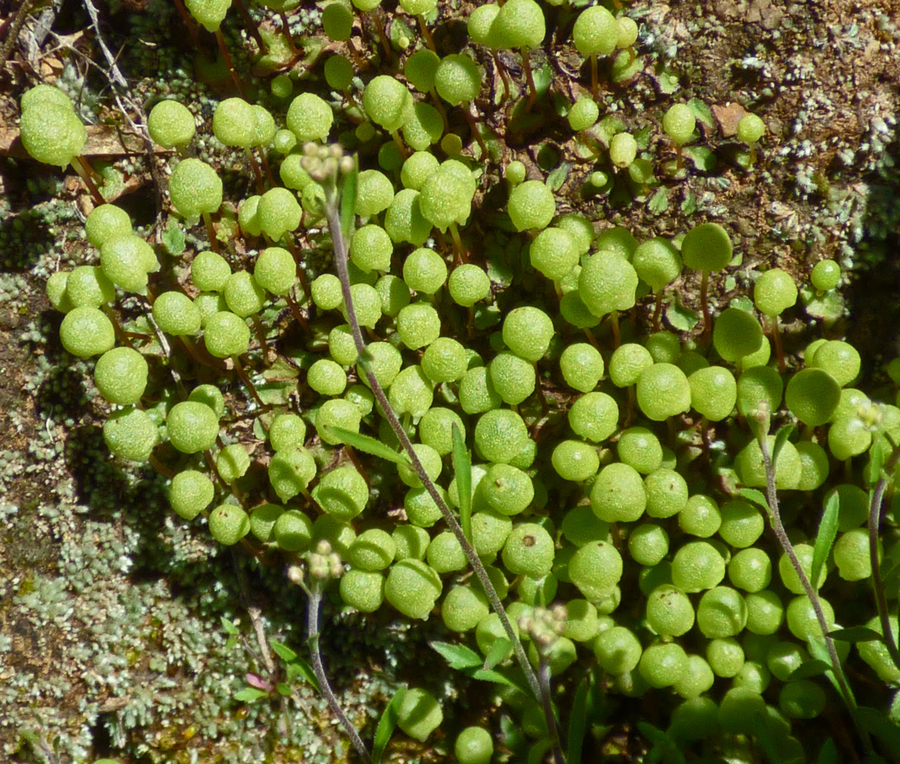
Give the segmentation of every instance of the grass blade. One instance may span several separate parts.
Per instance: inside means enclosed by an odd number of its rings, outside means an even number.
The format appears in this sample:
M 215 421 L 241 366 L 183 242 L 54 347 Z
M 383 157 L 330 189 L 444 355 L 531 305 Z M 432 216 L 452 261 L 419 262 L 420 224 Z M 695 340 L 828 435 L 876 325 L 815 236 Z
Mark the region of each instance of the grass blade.
M 471 515 L 472 511 L 472 486 L 471 457 L 466 448 L 464 439 L 455 422 L 452 426 L 452 460 L 457 483 L 457 488 L 459 499 L 460 523 L 467 539 L 472 543 Z
M 580 764 L 583 744 L 587 728 L 587 722 L 589 682 L 580 682 L 574 700 L 569 725 L 567 746 L 567 764 Z
M 372 759 L 375 764 L 380 764 L 388 743 L 397 724 L 399 708 L 406 691 L 405 687 L 397 690 L 382 715 L 378 723 L 373 743 L 373 754 Z
M 400 465 L 412 467 L 409 457 L 404 453 L 395 451 L 382 442 L 372 437 L 338 427 L 326 426 L 325 429 L 337 436 L 342 442 L 358 450 Z
M 828 557 L 837 535 L 840 503 L 839 494 L 836 490 L 827 500 L 820 524 L 814 547 L 812 564 L 810 571 L 810 582 L 816 588 L 820 573 Z

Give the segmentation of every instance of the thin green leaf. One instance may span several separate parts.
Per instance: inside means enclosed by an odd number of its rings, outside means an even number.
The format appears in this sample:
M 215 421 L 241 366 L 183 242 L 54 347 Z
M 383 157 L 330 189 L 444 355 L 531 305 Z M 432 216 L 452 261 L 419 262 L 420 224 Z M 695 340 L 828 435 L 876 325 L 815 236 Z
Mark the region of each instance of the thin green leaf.
M 588 681 L 581 681 L 578 686 L 571 713 L 568 732 L 567 764 L 580 764 L 583 745 L 587 727 L 588 699 L 589 685 Z
M 231 636 L 235 636 L 239 635 L 239 630 L 237 626 L 233 623 L 224 617 L 220 617 L 220 621 L 224 631 Z
M 479 669 L 471 673 L 467 672 L 473 678 L 483 681 L 487 681 L 508 686 L 512 688 L 517 689 L 531 697 L 531 691 L 527 686 L 518 683 L 504 674 L 495 670 Z
M 380 764 L 388 743 L 397 724 L 399 708 L 406 691 L 406 687 L 398 689 L 385 709 L 378 723 L 373 743 L 373 753 L 372 757 L 374 764 Z
M 296 652 L 282 643 L 275 640 L 270 640 L 270 645 L 275 653 L 286 662 L 290 662 L 296 660 L 298 656 Z
M 227 640 L 225 646 L 226 651 L 233 649 L 237 645 L 239 641 L 239 637 L 235 636 L 230 636 Z
M 831 493 L 826 503 L 814 545 L 813 557 L 810 572 L 810 581 L 814 587 L 819 580 L 819 576 L 837 536 L 840 504 L 839 492 L 835 491 Z
M 508 639 L 502 638 L 498 638 L 493 644 L 486 657 L 483 666 L 485 670 L 492 669 L 506 658 L 512 648 L 512 644 Z
M 382 442 L 372 437 L 338 427 L 326 425 L 325 429 L 335 435 L 344 443 L 358 450 L 400 465 L 412 467 L 411 461 L 405 453 L 397 452 Z
M 769 505 L 763 493 L 759 490 L 748 488 L 741 488 L 737 491 L 742 497 L 764 509 L 767 513 L 769 510 Z
M 452 424 L 452 457 L 458 492 L 460 519 L 464 534 L 467 540 L 472 543 L 471 517 L 472 511 L 472 487 L 471 456 L 466 448 L 464 439 L 456 423 Z
M 450 667 L 459 670 L 483 666 L 483 660 L 479 655 L 469 648 L 462 645 L 458 645 L 442 642 L 430 642 L 430 646 L 447 660 Z
M 291 697 L 292 693 L 290 686 L 284 683 L 278 683 L 275 688 L 277 692 L 281 695 L 285 697 Z
M 772 450 L 772 463 L 777 463 L 778 457 L 782 449 L 795 429 L 793 424 L 789 424 L 781 427 L 776 434 Z
M 840 629 L 830 632 L 829 635 L 835 640 L 845 641 L 855 643 L 874 641 L 882 641 L 883 638 L 881 634 L 873 629 L 863 626 Z
M 249 687 L 235 693 L 233 697 L 237 701 L 245 703 L 252 703 L 268 695 L 265 691 L 250 687 Z
M 545 738 L 534 743 L 531 748 L 527 760 L 529 764 L 542 764 L 545 756 L 551 749 L 553 745 L 552 741 Z
M 287 678 L 290 680 L 298 676 L 310 684 L 317 692 L 321 692 L 318 680 L 310 664 L 300 656 L 287 664 Z
M 856 709 L 856 720 L 859 726 L 884 742 L 888 750 L 900 751 L 900 728 L 890 721 L 883 711 L 871 707 L 861 706 Z
M 839 761 L 836 747 L 832 738 L 827 738 L 822 747 L 816 764 L 838 764 Z
M 341 190 L 341 232 L 345 240 L 349 241 L 354 221 L 358 186 L 358 164 L 354 156 L 354 167 L 352 171 L 344 177 Z
M 882 476 L 885 460 L 885 442 L 882 440 L 873 446 L 869 452 L 870 457 L 869 468 L 869 476 L 868 483 L 872 488 Z M 871 498 L 871 490 L 870 492 L 870 500 Z
M 831 664 L 823 661 L 814 659 L 814 660 L 807 661 L 802 664 L 789 675 L 789 680 L 805 679 L 820 675 L 831 670 Z

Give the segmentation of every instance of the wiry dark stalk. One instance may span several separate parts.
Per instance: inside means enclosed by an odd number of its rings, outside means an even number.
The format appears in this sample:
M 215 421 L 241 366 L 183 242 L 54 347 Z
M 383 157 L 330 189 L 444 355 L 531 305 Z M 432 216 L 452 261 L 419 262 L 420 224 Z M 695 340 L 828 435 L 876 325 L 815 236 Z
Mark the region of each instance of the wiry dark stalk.
M 459 542 L 490 601 L 492 608 L 499 618 L 508 638 L 512 642 L 517 659 L 524 673 L 534 697 L 540 702 L 542 695 L 538 678 L 531 665 L 520 641 L 476 551 L 466 537 L 461 526 L 431 480 L 418 457 L 408 436 L 401 425 L 380 384 L 366 362 L 368 354 L 352 301 L 347 263 L 348 253 L 342 230 L 336 189 L 326 189 L 325 211 L 334 246 L 334 257 L 342 290 L 348 320 L 362 367 L 374 396 L 412 464 L 413 469 L 440 510 L 445 521 Z
M 873 584 L 880 624 L 882 628 L 884 643 L 895 665 L 900 669 L 900 654 L 890 626 L 889 611 L 886 594 L 881 576 L 878 551 L 881 507 L 888 480 L 886 476 L 892 474 L 895 466 L 900 462 L 900 447 L 895 447 L 890 457 L 884 465 L 882 474 L 879 478 L 872 493 L 868 520 L 869 546 Z
M 366 747 L 354 726 L 342 709 L 329 683 L 324 668 L 319 647 L 319 610 L 322 594 L 322 584 L 320 580 L 313 579 L 309 591 L 309 604 L 307 614 L 308 643 L 312 661 L 312 667 L 317 678 L 321 692 L 325 697 L 332 712 L 339 721 L 350 739 L 353 746 L 366 764 L 372 764 L 371 758 Z
M 541 653 L 538 672 L 541 694 L 541 701 L 544 714 L 548 727 L 548 736 L 553 746 L 553 755 L 555 764 L 565 764 L 565 760 L 560 747 L 559 736 L 555 716 L 552 709 L 550 681 L 551 677 L 550 665 L 546 656 Z
M 814 610 L 831 663 L 834 676 L 840 688 L 841 694 L 854 719 L 856 714 L 856 703 L 847 682 L 836 651 L 834 640 L 829 634 L 829 629 L 819 597 L 805 572 L 787 535 L 780 515 L 775 478 L 775 469 L 768 443 L 768 415 L 766 421 L 759 427 L 757 437 L 763 457 L 767 486 L 767 500 L 773 529 L 781 547 L 787 555 Z M 867 751 L 873 750 L 869 734 L 857 724 L 856 728 Z

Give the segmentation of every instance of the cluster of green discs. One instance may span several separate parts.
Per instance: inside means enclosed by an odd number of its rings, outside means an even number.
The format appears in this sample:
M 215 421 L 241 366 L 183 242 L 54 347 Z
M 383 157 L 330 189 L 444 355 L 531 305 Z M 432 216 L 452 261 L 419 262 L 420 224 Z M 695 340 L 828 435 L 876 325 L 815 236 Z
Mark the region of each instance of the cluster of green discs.
M 471 504 L 471 541 L 534 662 L 561 679 L 592 670 L 612 691 L 635 697 L 657 691 L 672 704 L 670 733 L 685 743 L 716 734 L 767 734 L 790 761 L 804 756 L 790 722 L 820 715 L 830 700 L 822 677 L 795 675 L 822 636 L 809 599 L 781 548 L 765 532 L 770 518 L 738 489 L 767 487 L 759 423 L 795 423 L 794 434 L 778 443 L 775 477 L 799 560 L 810 574 L 819 510 L 832 495 L 841 501 L 834 555 L 814 583 L 828 601 L 839 602 L 872 573 L 864 526 L 868 513 L 864 468 L 871 453 L 884 464 L 900 436 L 900 408 L 872 400 L 857 387 L 862 359 L 849 342 L 814 340 L 799 360 L 780 357 L 779 315 L 798 311 L 796 277 L 775 267 L 760 273 L 749 299 L 708 306 L 708 285 L 733 259 L 731 236 L 720 223 L 702 222 L 674 238 L 645 238 L 574 212 L 561 213 L 553 189 L 518 162 L 486 168 L 458 150 L 426 96 L 468 111 L 482 84 L 473 52 L 440 57 L 424 48 L 406 55 L 404 75 L 376 74 L 363 88 L 360 169 L 349 241 L 350 295 L 368 346 L 359 358 L 340 281 L 331 269 L 315 271 L 298 255 L 297 236 L 320 244 L 327 182 L 310 168 L 340 166 L 343 151 L 309 144 L 332 137 L 336 117 L 327 101 L 311 91 L 296 96 L 281 115 L 232 97 L 219 103 L 211 128 L 224 145 L 267 154 L 281 183 L 239 201 L 242 260 L 233 244 L 182 256 L 188 277 L 177 284 L 120 208 L 103 204 L 87 217 L 86 233 L 97 263 L 52 276 L 46 288 L 54 306 L 65 313 L 60 332 L 66 351 L 96 361 L 94 380 L 109 412 L 103 433 L 112 455 L 169 471 L 171 507 L 188 522 L 203 518 L 215 540 L 290 563 L 325 541 L 344 564 L 338 592 L 346 606 L 367 614 L 386 609 L 405 619 L 441 618 L 447 629 L 487 657 L 506 634 L 431 494 L 415 471 L 345 448 L 340 430 L 361 433 L 401 450 L 364 372 L 370 370 L 409 436 L 428 477 L 451 508 Z M 473 11 L 468 26 L 472 41 L 491 50 L 536 48 L 545 37 L 543 9 L 532 0 L 510 0 Z M 172 208 L 188 225 L 217 214 L 223 200 L 223 183 L 211 165 L 187 156 L 174 164 L 169 189 Z M 579 53 L 594 60 L 634 45 L 636 26 L 598 6 L 579 14 L 572 36 Z M 285 347 L 279 313 L 295 317 L 303 341 L 290 360 L 299 370 L 297 396 L 271 407 L 250 383 Z M 705 322 L 693 338 L 660 328 L 652 315 L 664 291 L 684 288 L 696 272 Z M 195 121 L 185 106 L 164 100 L 149 115 L 153 140 L 184 153 L 194 136 Z M 431 694 L 412 689 L 399 712 L 401 729 L 424 741 L 443 719 Z M 117 302 L 129 292 L 146 297 L 145 337 L 119 327 Z M 490 266 L 503 255 L 482 246 L 484 228 L 499 220 L 503 244 L 521 253 L 504 280 Z M 687 106 L 675 104 L 661 125 L 677 148 L 693 139 L 696 120 Z M 63 104 L 47 106 L 61 123 L 45 161 L 62 162 L 78 151 Z M 463 500 L 452 466 L 454 427 L 473 457 L 471 501 Z M 469 728 L 455 742 L 459 761 L 487 762 L 493 747 L 484 730 Z M 884 682 L 900 681 L 900 670 L 876 642 L 861 643 L 858 654 Z M 609 147 L 610 162 L 622 170 L 635 163 L 635 139 L 621 130 Z M 598 104 L 584 97 L 568 113 L 571 130 L 584 131 L 597 122 Z M 347 40 L 350 9 L 334 3 L 323 16 L 326 34 Z M 509 194 L 500 213 L 478 206 L 490 182 L 502 173 Z M 812 287 L 819 292 L 837 287 L 840 267 L 824 261 L 811 270 Z M 186 3 L 208 28 L 218 28 L 223 8 L 200 0 Z M 339 93 L 351 86 L 337 55 L 325 62 L 325 80 Z M 545 735 L 537 702 L 521 703 L 525 734 Z M 167 370 L 175 355 L 195 366 L 178 388 Z M 762 137 L 761 125 L 748 120 L 740 133 L 752 146 Z M 252 412 L 257 427 L 229 430 L 237 412 Z M 429 13 L 432 3 L 401 3 L 410 15 Z M 823 598 L 829 628 L 839 618 Z M 886 592 L 896 608 L 897 585 Z

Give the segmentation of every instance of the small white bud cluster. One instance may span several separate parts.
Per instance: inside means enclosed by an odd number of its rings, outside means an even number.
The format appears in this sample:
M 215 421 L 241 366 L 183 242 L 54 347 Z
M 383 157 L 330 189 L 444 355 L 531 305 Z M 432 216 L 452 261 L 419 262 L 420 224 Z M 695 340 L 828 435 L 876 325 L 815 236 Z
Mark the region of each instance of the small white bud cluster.
M 525 614 L 519 618 L 518 623 L 520 631 L 526 634 L 540 647 L 546 648 L 552 645 L 565 631 L 567 619 L 567 611 L 564 605 L 558 604 L 550 608 L 534 607 L 530 613 Z
M 331 545 L 326 541 L 323 540 L 318 542 L 315 551 L 309 555 L 309 571 L 312 578 L 321 580 L 334 579 L 338 578 L 344 573 L 343 564 L 340 557 L 337 553 L 332 551 Z
M 309 142 L 304 145 L 301 166 L 310 176 L 314 180 L 320 184 L 334 179 L 337 174 L 346 175 L 353 171 L 355 165 L 353 157 L 344 155 L 343 148 L 339 145 L 322 146 Z

